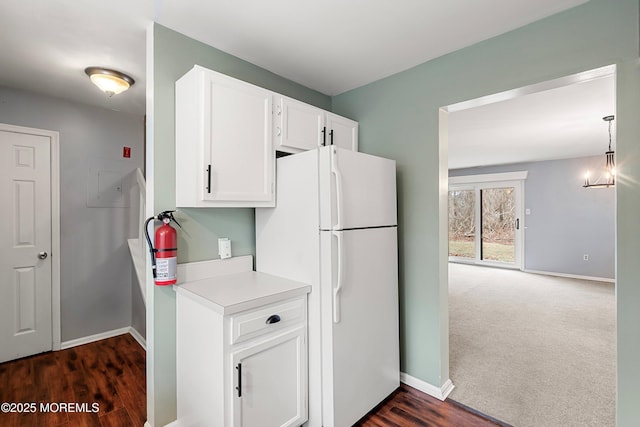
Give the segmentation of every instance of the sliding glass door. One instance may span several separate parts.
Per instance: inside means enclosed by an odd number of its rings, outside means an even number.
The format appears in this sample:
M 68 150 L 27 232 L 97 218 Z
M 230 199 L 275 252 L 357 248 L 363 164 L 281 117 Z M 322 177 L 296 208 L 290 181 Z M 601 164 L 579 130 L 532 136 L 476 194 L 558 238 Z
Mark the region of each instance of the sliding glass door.
M 475 259 L 475 246 L 476 224 L 475 218 L 476 204 L 475 189 L 458 188 L 449 191 L 449 200 L 448 204 L 449 218 L 449 256 L 459 258 L 470 260 Z
M 451 260 L 496 265 L 514 268 L 521 268 L 521 194 L 522 183 L 517 180 L 507 182 L 487 182 L 454 186 L 450 186 L 449 195 L 449 256 Z

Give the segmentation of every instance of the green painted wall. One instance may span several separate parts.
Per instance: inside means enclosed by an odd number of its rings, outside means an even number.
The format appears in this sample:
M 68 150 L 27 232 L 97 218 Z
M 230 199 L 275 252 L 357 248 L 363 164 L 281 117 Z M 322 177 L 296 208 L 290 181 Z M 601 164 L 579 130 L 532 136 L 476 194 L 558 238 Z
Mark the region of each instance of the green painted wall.
M 448 335 L 446 248 L 446 231 L 442 232 L 446 219 L 439 214 L 446 186 L 446 143 L 441 148 L 439 137 L 439 107 L 611 64 L 617 64 L 617 162 L 621 170 L 617 191 L 618 405 L 618 426 L 637 426 L 640 421 L 640 266 L 637 259 L 640 252 L 640 93 L 639 34 L 639 5 L 637 0 L 592 0 L 586 4 L 440 58 L 333 98 L 332 107 L 335 112 L 358 120 L 360 124 L 360 150 L 396 159 L 398 168 L 398 179 L 402 371 L 436 386 L 441 386 L 448 378 Z
M 146 70 L 153 80 L 153 92 L 146 95 L 153 97 L 152 140 L 148 141 L 149 151 L 153 157 L 153 195 L 155 212 L 175 208 L 175 160 L 174 85 L 176 80 L 197 64 L 328 110 L 331 102 L 329 97 L 285 79 L 266 70 L 173 31 L 155 23 L 153 30 L 153 51 L 148 53 L 153 55 L 153 70 Z M 255 255 L 254 209 L 208 208 L 181 209 L 175 215 L 183 228 L 178 232 L 179 262 L 187 262 L 218 258 L 217 249 L 217 237 L 230 237 L 234 255 Z M 148 295 L 148 324 L 153 323 L 148 339 L 150 366 L 150 394 L 153 398 L 153 412 L 147 415 L 154 426 L 164 425 L 176 418 L 175 386 L 175 296 L 172 289 L 153 287 L 153 295 Z

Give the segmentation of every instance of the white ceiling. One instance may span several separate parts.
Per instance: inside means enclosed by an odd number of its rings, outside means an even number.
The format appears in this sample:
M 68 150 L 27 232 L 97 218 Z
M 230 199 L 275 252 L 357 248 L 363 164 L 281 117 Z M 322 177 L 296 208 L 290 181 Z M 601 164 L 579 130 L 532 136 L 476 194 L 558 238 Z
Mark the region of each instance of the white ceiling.
M 0 2 L 0 85 L 140 115 L 145 114 L 145 65 L 146 29 L 154 21 L 267 69 L 277 74 L 328 95 L 335 95 L 409 68 L 434 58 L 506 32 L 586 2 L 582 0 L 384 0 L 112 0 L 106 2 L 95 0 L 24 0 Z M 108 98 L 92 85 L 84 73 L 86 66 L 102 66 L 122 71 L 135 78 L 136 84 L 128 92 Z M 513 124 L 516 120 L 490 108 L 490 115 L 498 115 L 502 120 L 490 119 L 495 126 Z M 544 109 L 538 109 L 536 128 L 547 128 L 552 121 L 543 118 Z M 496 133 L 515 135 L 512 127 L 486 135 L 489 141 L 497 141 Z M 482 111 L 470 112 L 469 120 L 481 121 Z M 593 111 L 597 120 L 608 112 Z M 574 126 L 585 135 L 591 132 L 581 126 Z M 545 131 L 554 136 L 559 133 L 558 128 Z M 521 108 L 534 108 L 524 101 Z M 509 112 L 516 108 L 515 104 L 505 109 Z M 534 152 L 543 150 L 539 145 Z
M 572 158 L 604 154 L 608 147 L 608 125 L 602 118 L 608 115 L 615 115 L 615 77 L 610 66 L 596 78 L 590 77 L 574 83 L 570 77 L 553 82 L 544 82 L 529 89 L 521 88 L 518 92 L 530 92 L 524 95 L 503 93 L 505 99 L 497 102 L 475 102 L 482 105 L 450 113 L 448 118 L 449 156 L 449 168 L 453 169 L 491 165 Z M 615 150 L 615 120 L 612 124 L 612 142 Z

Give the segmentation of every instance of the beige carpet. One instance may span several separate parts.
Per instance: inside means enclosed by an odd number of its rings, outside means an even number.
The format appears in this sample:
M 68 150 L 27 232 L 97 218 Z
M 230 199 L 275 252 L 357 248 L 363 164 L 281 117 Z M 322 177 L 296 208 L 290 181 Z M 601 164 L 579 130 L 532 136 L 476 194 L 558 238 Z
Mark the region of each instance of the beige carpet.
M 450 375 L 455 388 L 449 397 L 482 412 L 518 427 L 615 426 L 615 301 L 614 284 L 537 275 L 510 270 L 449 263 Z

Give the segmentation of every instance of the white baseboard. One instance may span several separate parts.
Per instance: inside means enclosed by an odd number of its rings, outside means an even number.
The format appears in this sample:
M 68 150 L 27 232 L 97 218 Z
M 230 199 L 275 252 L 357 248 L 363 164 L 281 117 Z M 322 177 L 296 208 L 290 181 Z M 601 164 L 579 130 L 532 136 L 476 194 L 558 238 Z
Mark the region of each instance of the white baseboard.
M 525 269 L 521 271 L 528 273 L 544 275 L 576 279 L 602 282 L 615 283 L 615 279 L 590 276 L 575 275 L 573 274 L 561 273 L 544 271 L 532 270 Z
M 146 342 L 140 333 L 132 327 L 125 327 L 89 336 L 67 341 L 61 343 L 61 350 L 70 348 L 117 336 L 129 333 L 146 351 Z
M 146 351 L 146 341 L 144 337 L 135 328 L 131 327 L 129 329 L 129 334 L 140 344 L 142 348 Z
M 405 384 L 417 389 L 427 394 L 440 400 L 444 401 L 447 397 L 453 390 L 455 386 L 453 384 L 449 378 L 441 387 L 437 387 L 431 384 L 417 378 L 411 376 L 401 371 L 400 376 L 400 381 Z

